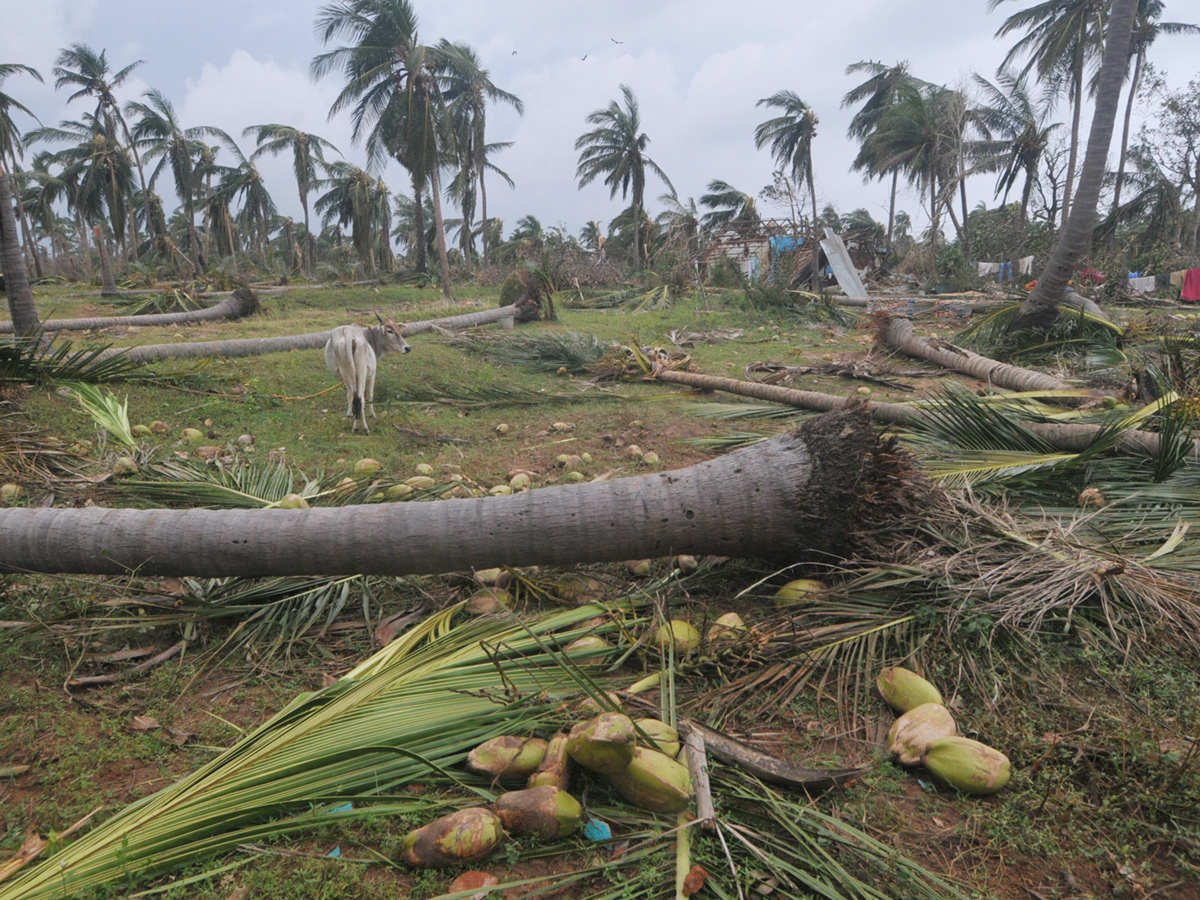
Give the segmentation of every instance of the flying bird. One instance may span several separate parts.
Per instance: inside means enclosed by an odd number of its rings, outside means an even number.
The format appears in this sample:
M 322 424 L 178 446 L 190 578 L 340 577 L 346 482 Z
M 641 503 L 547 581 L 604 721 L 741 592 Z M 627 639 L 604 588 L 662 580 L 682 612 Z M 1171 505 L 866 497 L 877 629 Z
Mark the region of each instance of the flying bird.
M 624 41 L 618 41 L 614 38 L 609 37 L 611 38 L 610 39 L 614 44 L 618 44 L 619 45 L 624 43 Z
M 583 61 L 587 59 L 587 54 L 585 54 L 582 58 L 581 56 L 581 61 Z

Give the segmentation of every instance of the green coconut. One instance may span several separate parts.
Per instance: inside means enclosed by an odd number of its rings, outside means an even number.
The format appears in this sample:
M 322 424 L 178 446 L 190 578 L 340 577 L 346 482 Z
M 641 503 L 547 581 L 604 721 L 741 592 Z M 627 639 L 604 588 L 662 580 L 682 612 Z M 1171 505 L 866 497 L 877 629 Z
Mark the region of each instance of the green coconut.
M 639 718 L 634 720 L 637 728 L 647 736 L 660 751 L 672 758 L 677 757 L 681 746 L 679 735 L 677 729 L 660 720 L 651 718 Z
M 652 571 L 652 564 L 650 559 L 641 559 L 639 560 L 629 560 L 625 562 L 626 571 L 632 576 L 637 577 L 645 577 L 650 575 Z
M 800 604 L 814 599 L 828 587 L 822 582 L 815 579 L 797 579 L 789 582 L 777 590 L 774 596 L 774 604 L 781 607 Z
M 631 762 L 636 741 L 636 733 L 632 720 L 627 716 L 617 713 L 602 713 L 587 721 L 576 725 L 570 732 L 567 745 L 567 752 L 574 761 L 586 769 L 605 775 L 615 774 L 623 770 Z
M 503 841 L 504 832 L 501 820 L 493 811 L 479 806 L 454 812 L 407 834 L 401 841 L 400 850 L 401 859 L 408 865 L 423 868 L 442 868 L 474 862 L 487 856 Z
M 668 646 L 673 643 L 676 656 L 686 656 L 698 651 L 700 644 L 700 635 L 697 629 L 690 623 L 683 620 L 675 619 L 658 627 L 655 636 L 655 644 L 665 653 Z
M 558 598 L 568 603 L 581 604 L 597 600 L 604 594 L 606 587 L 604 583 L 594 578 L 575 573 L 567 573 L 558 579 L 554 586 L 553 591 Z
M 113 468 L 114 475 L 121 476 L 127 476 L 137 474 L 139 470 L 137 463 L 130 457 L 126 456 L 121 456 L 114 461 Z
M 572 795 L 554 785 L 544 785 L 502 794 L 495 802 L 494 808 L 506 831 L 520 835 L 532 835 L 551 840 L 570 835 L 578 829 L 582 815 L 581 805 Z
M 415 489 L 428 489 L 433 487 L 438 483 L 433 477 L 426 475 L 417 475 L 407 478 L 404 483 Z
M 930 703 L 945 706 L 944 700 L 937 688 L 916 673 L 901 667 L 890 667 L 882 670 L 876 681 L 877 687 L 884 700 L 898 713 L 905 713 L 923 704 Z
M 136 437 L 148 437 L 152 436 L 153 432 L 150 427 L 144 424 L 136 424 L 131 426 L 131 434 Z
M 949 711 L 943 706 L 927 702 L 916 707 L 897 718 L 888 733 L 888 747 L 902 765 L 913 766 L 920 764 L 922 756 L 934 740 L 956 735 L 956 725 Z
M 484 775 L 494 780 L 513 781 L 525 779 L 537 770 L 543 760 L 548 744 L 544 739 L 509 735 L 504 735 L 487 741 L 469 752 L 466 764 L 467 769 L 476 774 Z
M 20 485 L 13 483 L 6 483 L 0 486 L 0 506 L 8 506 L 17 502 L 21 496 L 22 490 Z
M 205 438 L 204 434 L 198 429 L 189 427 L 184 429 L 181 433 L 182 438 L 186 443 L 198 444 L 202 442 Z
M 415 489 L 409 485 L 404 483 L 400 483 L 391 486 L 386 489 L 383 494 L 383 498 L 388 501 L 399 501 L 412 494 Z
M 465 610 L 469 613 L 476 615 L 489 615 L 511 605 L 511 597 L 507 591 L 499 588 L 484 588 L 473 593 L 466 603 Z
M 607 650 L 611 649 L 611 645 L 602 637 L 595 635 L 586 635 L 571 642 L 564 649 L 569 653 L 587 654 L 574 656 L 575 663 L 583 664 L 601 664 L 607 659 Z
M 920 760 L 939 780 L 963 792 L 979 795 L 992 794 L 1001 789 L 1009 781 L 1011 770 L 1010 762 L 1004 754 L 981 742 L 958 736 L 938 738 L 931 743 Z
M 574 764 L 567 752 L 569 735 L 563 731 L 551 737 L 547 744 L 542 760 L 537 769 L 528 779 L 527 786 L 531 788 L 549 785 L 565 790 L 569 789 Z
M 690 801 L 692 789 L 690 773 L 687 767 L 663 753 L 643 747 L 637 747 L 628 766 L 617 773 L 608 775 L 609 780 L 622 798 L 640 808 L 655 812 L 671 814 L 683 811 Z
M 365 478 L 373 476 L 382 469 L 382 465 L 379 461 L 372 458 L 364 458 L 357 461 L 354 465 L 352 471 L 355 478 Z
M 420 475 L 433 476 L 435 471 L 433 465 L 426 463 L 420 463 L 415 466 L 415 471 Z

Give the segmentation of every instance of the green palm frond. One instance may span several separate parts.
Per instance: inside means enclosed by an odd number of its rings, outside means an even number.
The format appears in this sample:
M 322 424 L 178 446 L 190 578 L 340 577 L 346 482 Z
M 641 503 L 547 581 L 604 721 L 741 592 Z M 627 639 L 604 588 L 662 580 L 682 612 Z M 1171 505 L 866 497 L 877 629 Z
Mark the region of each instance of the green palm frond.
M 130 360 L 122 353 L 107 355 L 108 345 L 86 346 L 77 350 L 71 341 L 59 338 L 54 338 L 46 349 L 41 348 L 41 335 L 25 338 L 6 337 L 0 340 L 0 385 L 11 383 L 107 382 L 151 377 L 142 364 Z
M 116 396 L 92 384 L 75 383 L 68 386 L 84 411 L 102 428 L 125 447 L 132 448 L 138 445 L 132 434 L 128 413 L 128 401 L 119 401 Z
M 198 311 L 205 308 L 205 304 L 198 300 L 188 292 L 176 289 L 172 289 L 159 294 L 109 298 L 106 301 L 120 310 L 122 315 L 140 315 Z
M 538 617 L 526 626 L 507 619 L 482 618 L 452 626 L 455 608 L 436 614 L 406 633 L 329 688 L 300 696 L 238 743 L 174 785 L 132 805 L 68 846 L 55 848 L 44 858 L 0 886 L 0 900 L 28 900 L 75 895 L 115 881 L 160 874 L 296 827 L 294 816 L 304 816 L 308 825 L 323 821 L 325 812 L 353 800 L 355 808 L 461 763 L 470 747 L 504 733 L 528 733 L 557 719 L 563 697 L 577 688 L 558 655 L 544 652 L 546 644 L 564 644 L 590 630 L 616 631 L 618 625 L 598 626 L 587 621 L 610 611 L 594 604 Z
M 1095 348 L 1111 348 L 1117 346 L 1124 331 L 1120 325 L 1077 308 L 1064 305 L 1060 306 L 1057 320 L 1049 331 L 1049 338 L 1044 337 L 1045 332 L 1009 332 L 1009 328 L 1021 307 L 1021 302 L 1002 306 L 980 317 L 959 334 L 957 341 L 963 346 L 988 352 L 994 356 L 998 350 L 1010 359 L 1047 357 L 1068 349 L 1090 352 Z
M 517 366 L 541 372 L 557 372 L 561 367 L 574 374 L 583 374 L 616 344 L 598 339 L 591 334 L 576 332 L 525 335 L 500 336 L 478 333 L 456 335 L 449 340 L 452 346 L 481 356 L 493 362 Z
M 734 431 L 702 437 L 688 438 L 682 440 L 685 444 L 717 452 L 727 452 L 767 440 L 775 436 L 777 432 Z
M 648 290 L 640 286 L 606 292 L 588 297 L 577 295 L 565 297 L 561 302 L 565 307 L 583 309 L 618 309 L 628 312 L 639 312 L 669 309 L 674 302 L 671 286 L 663 283 Z
M 962 450 L 949 459 L 926 458 L 922 463 L 922 470 L 943 487 L 949 489 L 958 489 L 993 481 L 1006 481 L 1043 470 L 1060 468 L 1078 460 L 1078 454 L 1058 452 L 1047 453 L 995 450 Z
M 688 411 L 703 418 L 726 420 L 753 419 L 798 419 L 812 414 L 805 411 L 779 404 L 699 402 L 688 404 Z
M 222 508 L 264 508 L 276 503 L 290 493 L 298 493 L 307 498 L 316 495 L 320 488 L 319 482 L 311 481 L 282 462 L 274 463 L 241 461 L 232 465 L 207 465 L 201 462 L 165 461 L 149 469 L 158 477 L 152 480 L 143 478 L 121 481 L 118 488 L 150 502 L 164 506 L 198 506 Z M 297 490 L 298 480 L 303 482 Z

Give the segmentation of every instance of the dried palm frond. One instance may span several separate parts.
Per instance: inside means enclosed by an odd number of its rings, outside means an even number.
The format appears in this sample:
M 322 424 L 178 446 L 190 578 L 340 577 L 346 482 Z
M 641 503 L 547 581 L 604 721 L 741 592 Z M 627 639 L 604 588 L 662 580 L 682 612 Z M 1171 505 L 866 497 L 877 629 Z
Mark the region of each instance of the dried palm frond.
M 687 407 L 688 411 L 700 417 L 725 420 L 752 419 L 781 419 L 790 420 L 812 415 L 806 411 L 793 407 L 777 404 L 739 403 L 726 403 L 703 401 L 697 401 Z
M 205 308 L 205 304 L 199 301 L 189 292 L 177 289 L 171 289 L 149 296 L 142 295 L 126 297 L 119 296 L 106 298 L 106 302 L 120 309 L 123 315 L 159 314 L 196 311 Z
M 589 334 L 577 332 L 525 334 L 498 336 L 494 334 L 476 333 L 455 334 L 450 337 L 450 344 L 458 349 L 477 354 L 493 362 L 519 366 L 541 372 L 556 372 L 563 369 L 573 374 L 582 374 L 614 346 L 612 342 L 600 340 Z
M 283 462 L 254 462 L 240 460 L 231 465 L 172 460 L 160 463 L 142 472 L 143 476 L 149 472 L 157 476 L 153 480 L 144 478 L 124 480 L 111 488 L 162 506 L 233 508 L 265 508 L 277 503 L 290 493 L 298 493 L 307 499 L 316 496 L 322 488 L 319 480 L 311 480 Z
M 405 383 L 386 402 L 391 403 L 421 405 L 443 405 L 458 408 L 480 408 L 549 405 L 568 405 L 574 403 L 625 399 L 623 396 L 591 386 L 580 390 L 551 392 L 531 390 L 500 384 L 485 385 L 445 384 L 441 385 Z
M 581 294 L 564 296 L 560 302 L 566 307 L 582 309 L 620 309 L 627 312 L 639 312 L 666 309 L 670 308 L 674 301 L 674 292 L 671 284 L 661 284 L 649 289 L 640 286 L 605 292 L 588 297 Z
M 35 478 L 42 481 L 50 481 L 59 477 L 78 477 L 87 463 L 85 458 L 71 451 L 65 442 L 31 427 L 22 427 L 17 421 L 20 414 L 14 409 L 5 411 L 4 404 L 0 404 L 0 473 L 17 478 Z

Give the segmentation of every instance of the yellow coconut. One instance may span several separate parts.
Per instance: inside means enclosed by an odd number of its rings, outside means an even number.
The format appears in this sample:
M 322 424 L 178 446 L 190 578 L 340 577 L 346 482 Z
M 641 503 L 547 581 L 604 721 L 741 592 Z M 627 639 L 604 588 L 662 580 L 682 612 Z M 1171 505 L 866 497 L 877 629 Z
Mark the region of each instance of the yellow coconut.
M 551 840 L 570 835 L 578 829 L 582 814 L 582 809 L 578 801 L 567 792 L 553 785 L 544 785 L 523 790 L 506 792 L 495 801 L 494 808 L 507 832 L 519 835 L 532 835 Z
M 587 635 L 573 641 L 565 647 L 566 651 L 571 654 L 574 661 L 581 664 L 601 664 L 607 659 L 607 650 L 611 649 L 611 645 L 603 638 L 596 635 Z
M 888 733 L 888 743 L 889 751 L 896 754 L 901 765 L 914 766 L 920 764 L 922 755 L 935 740 L 956 735 L 956 725 L 949 711 L 943 706 L 927 702 L 916 707 L 897 718 Z
M 503 841 L 504 831 L 500 818 L 488 808 L 476 807 L 457 811 L 409 833 L 401 840 L 400 851 L 401 858 L 407 865 L 424 868 L 440 868 L 470 863 L 486 857 Z
M 537 770 L 543 760 L 547 747 L 547 742 L 540 738 L 506 735 L 489 740 L 470 751 L 466 764 L 468 771 L 495 779 L 510 781 L 525 779 Z
M 728 641 L 734 641 L 746 633 L 748 627 L 737 612 L 729 612 L 718 617 L 710 627 L 708 633 L 708 642 L 711 644 Z
M 774 596 L 774 604 L 781 607 L 800 604 L 817 598 L 827 587 L 823 582 L 813 579 L 797 579 L 789 582 L 777 590 Z
M 661 813 L 677 813 L 683 811 L 690 801 L 692 789 L 689 770 L 686 766 L 660 752 L 643 747 L 637 747 L 628 766 L 617 773 L 607 776 L 621 798 L 643 809 Z
M 902 714 L 922 704 L 929 703 L 945 706 L 941 693 L 931 683 L 910 670 L 900 667 L 890 667 L 882 670 L 877 679 L 877 688 L 887 703 L 898 713 Z
M 357 461 L 354 465 L 352 470 L 354 477 L 359 478 L 371 477 L 382 469 L 382 465 L 379 461 L 372 458 L 364 458 Z
M 939 780 L 963 792 L 980 795 L 991 794 L 1001 789 L 1009 780 L 1011 771 L 1010 762 L 1004 754 L 985 744 L 965 737 L 953 736 L 936 739 L 930 744 L 920 760 Z
M 668 647 L 673 643 L 676 656 L 686 656 L 698 651 L 700 643 L 700 636 L 698 630 L 690 623 L 683 620 L 675 619 L 659 627 L 655 636 L 655 643 L 661 651 L 665 653 Z

